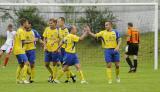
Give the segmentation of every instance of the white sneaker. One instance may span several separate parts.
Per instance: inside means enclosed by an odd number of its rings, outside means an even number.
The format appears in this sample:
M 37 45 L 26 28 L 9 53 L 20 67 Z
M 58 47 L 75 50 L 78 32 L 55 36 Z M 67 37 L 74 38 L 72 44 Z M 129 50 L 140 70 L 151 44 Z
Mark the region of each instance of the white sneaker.
M 2 66 L 2 68 L 6 68 L 6 66 Z
M 84 80 L 83 81 L 82 79 L 81 84 L 87 84 L 89 83 Z
M 31 83 L 27 80 L 24 80 L 23 82 L 24 84 L 28 84 Z
M 120 83 L 120 78 L 118 76 L 116 79 L 117 84 L 118 83 Z
M 60 81 L 56 79 L 54 80 L 53 81 L 53 82 L 59 84 L 60 82 Z
M 108 84 L 112 84 L 112 80 L 110 80 L 109 79 Z

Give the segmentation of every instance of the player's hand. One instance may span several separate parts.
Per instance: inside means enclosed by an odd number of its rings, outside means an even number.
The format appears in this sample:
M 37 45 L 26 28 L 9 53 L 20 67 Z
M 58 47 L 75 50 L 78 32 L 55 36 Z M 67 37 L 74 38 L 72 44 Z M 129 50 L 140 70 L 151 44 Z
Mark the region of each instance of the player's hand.
M 58 49 L 53 52 L 58 53 L 61 51 Z
M 118 46 L 113 50 L 116 51 L 118 52 L 119 50 L 119 46 Z
M 35 38 L 34 41 L 38 41 L 38 38 Z
M 46 46 L 43 47 L 44 51 L 48 50 L 47 49 Z

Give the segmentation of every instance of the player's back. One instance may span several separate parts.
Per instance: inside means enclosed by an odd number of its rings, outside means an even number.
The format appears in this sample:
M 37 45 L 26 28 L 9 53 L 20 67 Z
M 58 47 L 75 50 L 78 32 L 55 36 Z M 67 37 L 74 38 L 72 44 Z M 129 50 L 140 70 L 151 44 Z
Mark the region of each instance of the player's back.
M 23 28 L 19 28 L 17 31 L 15 36 L 14 39 L 13 51 L 15 55 L 22 54 L 26 53 L 25 52 L 25 51 L 22 45 L 22 40 L 25 40 L 25 30 Z
M 69 34 L 64 38 L 65 46 L 66 44 L 65 50 L 66 52 L 71 53 L 75 53 L 76 51 L 75 46 L 77 41 L 78 42 L 79 41 L 79 37 L 73 34 Z

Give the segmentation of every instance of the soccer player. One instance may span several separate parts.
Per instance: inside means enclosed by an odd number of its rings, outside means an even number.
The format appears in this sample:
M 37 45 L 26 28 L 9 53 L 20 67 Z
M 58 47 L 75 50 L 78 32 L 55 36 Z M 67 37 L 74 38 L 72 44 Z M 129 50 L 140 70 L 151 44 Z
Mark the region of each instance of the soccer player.
M 27 41 L 31 41 L 29 40 L 33 41 L 33 42 L 26 44 L 24 44 L 25 52 L 28 58 L 29 63 L 30 61 L 30 65 L 31 69 L 29 74 L 30 76 L 29 80 L 31 84 L 33 81 L 34 83 L 35 69 L 35 64 L 36 54 L 36 50 L 35 52 L 36 47 L 35 44 L 36 46 L 36 41 L 40 40 L 38 41 L 43 44 L 43 40 L 42 42 L 41 37 L 39 34 L 36 30 L 32 29 L 32 23 L 29 21 L 28 27 L 26 29 L 26 35 L 25 33 L 26 39 Z
M 52 78 L 55 78 L 56 74 L 55 69 L 56 71 L 57 65 L 57 64 L 59 61 L 59 53 L 57 52 L 55 52 L 58 47 L 59 42 L 58 31 L 56 28 L 57 20 L 53 18 L 52 17 L 49 21 L 49 27 L 46 27 L 46 28 L 43 34 L 44 39 L 44 43 L 45 57 L 45 61 L 44 59 L 45 63 L 45 66 L 50 73 L 50 76 L 48 82 L 52 82 Z M 53 66 L 53 69 L 51 69 L 50 64 L 51 62 Z
M 16 33 L 16 31 L 13 31 L 13 25 L 11 24 L 8 25 L 7 34 L 7 39 L 5 43 L 4 43 L 0 49 L 0 58 L 5 51 L 6 53 L 5 60 L 4 61 L 3 68 L 5 68 L 8 62 L 11 52 L 12 52 L 13 44 L 14 37 Z
M 18 65 L 19 64 L 17 68 L 16 77 L 16 82 L 19 83 L 24 83 L 26 84 L 31 83 L 27 80 L 27 76 L 28 68 L 30 68 L 30 63 L 29 65 L 28 59 L 25 53 L 24 44 L 31 43 L 34 41 L 30 40 L 26 41 L 26 35 L 25 37 L 26 32 L 26 28 L 28 24 L 28 20 L 24 18 L 23 18 L 21 19 L 20 20 L 20 25 L 21 25 L 18 29 L 17 31 L 14 39 L 13 52 L 15 54 L 18 61 Z M 21 77 L 21 72 L 22 74 L 22 80 Z
M 119 84 L 120 80 L 119 73 L 119 68 L 120 56 L 119 49 L 121 42 L 120 34 L 118 33 L 116 29 L 112 29 L 112 23 L 111 21 L 107 21 L 106 23 L 105 21 L 105 30 L 101 31 L 100 32 L 95 34 L 91 32 L 89 28 L 87 29 L 89 29 L 88 32 L 91 36 L 97 38 L 101 38 L 102 42 L 102 46 L 104 49 L 105 58 L 106 64 L 106 72 L 108 79 L 108 83 L 111 84 L 112 82 L 112 71 L 111 66 L 112 68 L 112 62 L 115 63 L 116 71 L 116 80 Z
M 137 60 L 139 45 L 139 39 L 140 41 L 139 36 L 140 36 L 139 32 L 137 28 L 134 28 L 132 23 L 128 23 L 128 27 L 127 38 L 127 43 L 125 57 L 127 62 L 130 67 L 129 73 L 134 72 L 136 72 L 137 68 Z M 133 55 L 134 60 L 133 58 L 134 63 L 132 64 L 131 60 L 130 60 L 129 56 L 130 56 Z
M 64 37 L 66 37 L 69 33 L 68 29 L 65 27 L 65 18 L 64 17 L 59 17 L 58 21 L 57 21 L 58 27 L 60 28 L 58 30 L 59 32 L 60 41 L 62 41 L 64 39 Z M 61 49 L 60 49 L 60 61 L 62 65 L 64 63 L 63 60 L 65 55 L 65 47 L 66 47 L 65 44 L 62 45 Z M 76 77 L 75 74 L 73 74 L 70 69 L 67 72 L 70 72 L 70 77 L 71 77 L 73 82 L 76 82 L 75 78 Z M 68 80 L 69 78 L 67 78 L 67 80 L 65 81 L 65 83 L 68 83 L 70 81 Z M 66 73 L 69 74 L 69 73 Z M 69 77 L 69 76 L 68 76 Z
M 66 45 L 65 50 L 66 54 L 65 52 L 64 62 L 63 69 L 59 71 L 59 76 L 53 81 L 56 83 L 60 83 L 59 80 L 63 75 L 66 71 L 68 71 L 68 70 L 70 66 L 74 65 L 76 68 L 80 76 L 81 83 L 84 84 L 82 83 L 87 83 L 84 78 L 80 65 L 77 54 L 76 53 L 76 49 L 75 47 L 77 42 L 81 41 L 82 40 L 86 37 L 87 33 L 87 31 L 82 34 L 81 37 L 79 37 L 76 35 L 77 31 L 77 30 L 76 26 L 72 25 L 74 26 L 71 26 L 70 33 L 71 34 L 69 34 L 65 37 L 64 38 L 62 42 L 60 44 L 57 50 L 59 50 L 64 43 Z M 67 72 L 69 73 L 68 75 L 70 75 L 70 73 L 71 72 Z

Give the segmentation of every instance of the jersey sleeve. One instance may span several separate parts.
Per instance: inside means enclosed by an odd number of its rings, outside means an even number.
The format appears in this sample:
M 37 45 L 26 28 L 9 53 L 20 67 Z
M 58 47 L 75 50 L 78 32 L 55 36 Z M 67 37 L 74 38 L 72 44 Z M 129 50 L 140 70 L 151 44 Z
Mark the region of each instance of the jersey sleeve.
M 45 28 L 43 35 L 43 37 L 47 37 L 47 28 Z
M 76 36 L 77 35 L 72 35 L 72 39 L 74 42 L 78 42 L 80 37 Z
M 102 36 L 103 32 L 104 31 L 101 31 L 95 34 L 97 38 Z
M 34 32 L 35 36 L 35 38 L 41 39 L 41 37 L 39 33 L 35 30 L 31 30 Z
M 116 35 L 116 39 L 119 39 L 121 37 L 119 32 L 115 31 Z

